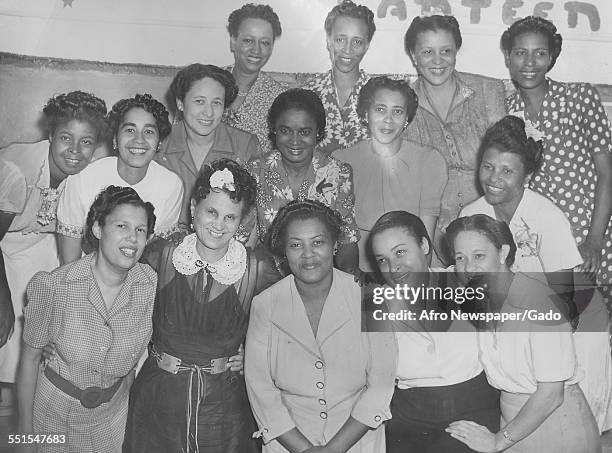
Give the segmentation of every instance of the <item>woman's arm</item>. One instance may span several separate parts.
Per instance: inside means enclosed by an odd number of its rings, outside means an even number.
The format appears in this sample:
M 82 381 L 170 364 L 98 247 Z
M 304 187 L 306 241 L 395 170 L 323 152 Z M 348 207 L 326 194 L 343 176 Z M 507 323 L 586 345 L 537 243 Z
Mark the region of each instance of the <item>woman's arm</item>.
M 473 450 L 484 453 L 500 452 L 526 437 L 536 430 L 563 402 L 564 396 L 564 381 L 558 382 L 538 382 L 536 391 L 530 397 L 514 418 L 496 434 L 491 433 L 487 428 L 474 422 L 464 420 L 451 423 L 446 430 L 451 436 L 467 445 Z
M 309 450 L 312 445 L 308 440 L 297 428 L 293 428 L 287 432 L 277 437 L 276 440 L 286 449 L 291 453 L 301 453 Z
M 595 189 L 594 209 L 592 215 L 589 231 L 584 242 L 580 244 L 579 249 L 584 261 L 582 266 L 582 270 L 593 275 L 598 271 L 601 264 L 601 251 L 605 244 L 606 237 L 605 235 L 612 213 L 612 153 L 608 152 L 593 153 L 593 159 L 597 176 L 597 183 Z
M 10 290 L 6 273 L 3 255 L 0 249 L 0 348 L 5 345 L 12 333 L 14 325 L 15 317 Z M 14 218 L 15 214 L 0 211 L 0 241 L 2 240 Z
M 21 433 L 33 433 L 33 407 L 34 395 L 37 383 L 38 372 L 42 351 L 42 349 L 34 348 L 30 346 L 23 341 L 17 379 L 17 391 L 19 415 L 18 430 Z
M 57 235 L 58 241 L 59 256 L 60 260 L 60 265 L 62 265 L 73 262 L 81 258 L 82 254 L 82 243 L 83 239 L 79 238 L 66 236 L 58 233 Z

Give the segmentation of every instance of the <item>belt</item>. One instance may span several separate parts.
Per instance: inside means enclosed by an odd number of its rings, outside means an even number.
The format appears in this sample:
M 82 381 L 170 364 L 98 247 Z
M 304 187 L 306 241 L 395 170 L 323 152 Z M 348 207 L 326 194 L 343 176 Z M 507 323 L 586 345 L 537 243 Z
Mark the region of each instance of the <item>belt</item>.
M 110 401 L 118 390 L 125 376 L 117 380 L 117 382 L 110 387 L 106 388 L 102 388 L 93 386 L 81 389 L 61 376 L 49 366 L 44 367 L 44 374 L 53 385 L 66 394 L 78 400 L 85 408 L 92 409 Z M 128 375 L 134 372 L 132 369 Z
M 153 346 L 151 349 L 151 356 L 157 360 L 158 367 L 173 374 L 177 374 L 182 371 L 189 371 L 189 383 L 186 412 L 186 451 L 190 452 L 190 444 L 192 405 L 193 379 L 195 375 L 197 392 L 196 397 L 195 420 L 195 428 L 193 433 L 195 448 L 195 452 L 199 452 L 198 437 L 198 426 L 199 408 L 206 394 L 206 380 L 202 373 L 215 374 L 219 374 L 228 370 L 227 365 L 229 357 L 224 357 L 210 360 L 210 366 L 201 366 L 193 364 L 188 365 L 183 363 L 181 359 L 166 353 L 159 353 Z

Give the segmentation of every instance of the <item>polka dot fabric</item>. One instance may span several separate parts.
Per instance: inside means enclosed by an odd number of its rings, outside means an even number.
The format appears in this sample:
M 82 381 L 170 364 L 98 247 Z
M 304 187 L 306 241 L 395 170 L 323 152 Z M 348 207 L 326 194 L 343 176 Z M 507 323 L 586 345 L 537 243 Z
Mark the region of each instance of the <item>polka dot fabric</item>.
M 536 128 L 544 134 L 544 161 L 541 168 L 532 179 L 530 187 L 555 202 L 564 211 L 570 222 L 578 245 L 584 241 L 588 232 L 594 207 L 594 197 L 597 178 L 593 156 L 598 153 L 612 153 L 612 144 L 610 124 L 597 92 L 591 85 L 583 83 L 561 83 L 549 79 L 549 88 L 537 118 L 529 118 L 523 101 L 518 91 L 506 99 L 507 112 L 530 119 Z M 605 233 L 605 245 L 602 252 L 602 267 L 597 277 L 598 283 L 608 285 L 612 284 L 612 222 Z M 606 295 L 610 304 L 610 286 Z

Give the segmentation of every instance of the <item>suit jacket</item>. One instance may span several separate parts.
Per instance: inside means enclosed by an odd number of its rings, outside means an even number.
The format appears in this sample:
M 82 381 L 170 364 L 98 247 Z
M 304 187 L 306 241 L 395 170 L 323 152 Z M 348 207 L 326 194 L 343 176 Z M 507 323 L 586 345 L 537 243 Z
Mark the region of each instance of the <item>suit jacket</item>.
M 264 441 L 264 453 L 286 451 L 275 438 L 296 427 L 315 445 L 324 445 L 333 437 L 350 416 L 372 428 L 349 452 L 354 453 L 384 453 L 385 447 L 383 421 L 391 418 L 389 403 L 393 393 L 396 361 L 395 343 L 391 333 L 366 333 L 361 331 L 361 290 L 350 275 L 334 268 L 332 286 L 325 302 L 316 337 L 311 328 L 304 305 L 295 286 L 294 277 L 290 275 L 259 295 L 253 300 L 245 354 L 245 374 L 250 401 Z

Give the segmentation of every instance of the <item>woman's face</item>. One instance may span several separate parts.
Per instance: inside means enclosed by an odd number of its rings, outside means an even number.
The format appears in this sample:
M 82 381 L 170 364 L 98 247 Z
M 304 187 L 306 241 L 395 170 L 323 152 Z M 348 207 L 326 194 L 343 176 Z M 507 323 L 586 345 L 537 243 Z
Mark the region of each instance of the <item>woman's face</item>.
M 237 202 L 231 199 L 228 193 L 219 189 L 212 189 L 207 197 L 201 200 L 197 204 L 192 199 L 191 206 L 191 213 L 193 221 L 193 225 L 198 241 L 196 247 L 201 257 L 206 261 L 213 262 L 219 259 L 225 254 L 230 240 L 238 229 L 242 217 L 243 201 Z
M 188 130 L 197 135 L 202 136 L 207 136 L 214 132 L 221 121 L 225 105 L 225 88 L 221 83 L 209 77 L 206 77 L 197 81 L 193 82 L 183 100 L 176 99 L 178 109 L 182 112 L 184 121 Z
M 150 113 L 139 107 L 134 107 L 126 112 L 118 128 L 115 139 L 120 159 L 122 163 L 132 168 L 147 168 L 154 156 L 158 148 L 159 142 L 159 133 L 155 117 Z
M 372 248 L 372 252 L 376 260 L 379 269 L 386 281 L 390 286 L 394 286 L 398 284 L 408 284 L 420 280 L 418 273 L 428 272 L 427 256 L 429 252 L 429 245 L 425 237 L 420 243 L 406 228 L 400 227 L 393 227 L 385 230 L 374 235 L 371 240 Z
M 401 139 L 402 133 L 406 125 L 407 113 L 406 99 L 401 92 L 383 88 L 376 91 L 366 114 L 366 118 L 371 137 L 380 143 L 388 144 Z
M 127 271 L 137 263 L 143 253 L 148 237 L 148 221 L 147 214 L 144 208 L 128 204 L 120 204 L 104 219 L 104 224 L 95 221 L 92 230 L 94 236 L 99 240 L 98 253 L 99 259 L 112 268 Z
M 280 113 L 275 123 L 276 146 L 283 159 L 289 163 L 296 165 L 309 165 L 312 160 L 315 147 L 317 143 L 317 135 L 318 131 L 316 122 L 311 114 L 303 110 L 290 109 Z
M 435 86 L 439 86 L 445 84 L 450 78 L 455 68 L 457 50 L 455 41 L 452 34 L 446 30 L 428 30 L 417 35 L 414 51 L 411 54 L 413 62 L 419 75 L 428 83 Z
M 245 73 L 250 74 L 257 74 L 267 62 L 272 53 L 274 45 L 274 36 L 271 24 L 265 20 L 257 18 L 246 18 L 240 24 L 236 37 L 230 37 L 230 48 L 234 56 L 236 68 Z
M 495 206 L 500 206 L 518 204 L 523 196 L 524 188 L 528 178 L 523 164 L 518 154 L 501 151 L 494 147 L 487 148 L 483 155 L 479 170 L 479 180 L 486 199 L 489 204 Z
M 491 273 L 503 272 L 507 270 L 505 262 L 509 252 L 509 245 L 504 245 L 499 249 L 485 236 L 479 232 L 475 231 L 461 231 L 456 237 L 453 243 L 455 262 L 455 269 L 462 281 L 467 282 L 476 277 Z
M 336 18 L 332 27 L 330 35 L 327 36 L 327 49 L 329 53 L 333 69 L 345 73 L 350 73 L 359 70 L 359 66 L 369 47 L 368 34 L 368 26 L 363 20 L 345 16 L 341 16 Z
M 335 244 L 330 233 L 324 223 L 317 218 L 295 220 L 289 223 L 285 235 L 285 252 L 291 271 L 297 281 L 310 284 L 322 283 L 331 278 L 333 265 L 333 250 Z
M 522 89 L 531 89 L 544 87 L 546 83 L 546 76 L 549 67 L 552 61 L 547 37 L 540 33 L 527 32 L 519 35 L 515 37 L 511 51 L 505 53 L 505 59 L 506 65 L 509 69 L 511 79 Z
M 76 174 L 83 170 L 90 162 L 95 151 L 98 131 L 88 122 L 74 119 L 69 121 L 58 124 L 53 133 L 49 135 L 50 146 L 49 151 L 49 162 L 51 174 L 56 178 L 63 179 L 70 175 Z

